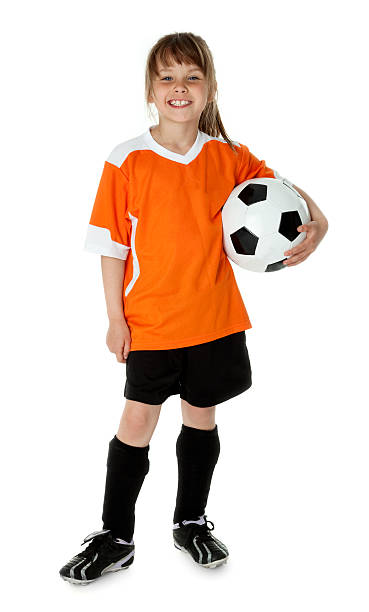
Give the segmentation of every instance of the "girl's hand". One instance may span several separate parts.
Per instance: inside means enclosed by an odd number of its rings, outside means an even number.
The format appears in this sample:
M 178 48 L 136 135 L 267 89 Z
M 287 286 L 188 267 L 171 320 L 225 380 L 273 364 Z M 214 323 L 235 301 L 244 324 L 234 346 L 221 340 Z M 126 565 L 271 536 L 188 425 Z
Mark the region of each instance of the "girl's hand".
M 111 352 L 116 354 L 117 361 L 121 363 L 126 363 L 127 358 L 130 350 L 131 342 L 130 330 L 124 318 L 122 319 L 110 319 L 109 326 L 106 339 L 106 343 L 110 351 Z
M 285 252 L 284 255 L 292 255 L 288 259 L 283 261 L 283 265 L 292 266 L 302 262 L 315 250 L 327 231 L 326 224 L 313 220 L 308 223 L 300 226 L 296 229 L 301 232 L 305 231 L 307 235 L 303 241 L 298 245 L 290 250 Z

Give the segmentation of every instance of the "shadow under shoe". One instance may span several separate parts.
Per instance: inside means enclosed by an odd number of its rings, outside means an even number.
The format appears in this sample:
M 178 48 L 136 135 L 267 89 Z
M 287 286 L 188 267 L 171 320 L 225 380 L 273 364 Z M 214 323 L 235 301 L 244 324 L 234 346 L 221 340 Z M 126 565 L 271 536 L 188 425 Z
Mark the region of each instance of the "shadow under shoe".
M 105 529 L 93 532 L 86 537 L 80 546 L 90 542 L 85 550 L 72 557 L 59 571 L 61 578 L 73 584 L 81 584 L 85 585 L 94 581 L 106 573 L 118 571 L 122 569 L 126 569 L 133 563 L 134 557 L 135 547 L 134 543 L 126 544 L 115 542 L 110 530 Z
M 214 568 L 228 561 L 229 552 L 226 546 L 218 539 L 210 533 L 214 528 L 214 524 L 206 518 L 207 514 L 195 521 L 182 520 L 177 526 L 173 527 L 173 532 L 174 546 L 179 549 L 190 554 L 192 558 L 197 564 L 207 568 Z M 212 527 L 208 528 L 208 523 L 211 523 Z

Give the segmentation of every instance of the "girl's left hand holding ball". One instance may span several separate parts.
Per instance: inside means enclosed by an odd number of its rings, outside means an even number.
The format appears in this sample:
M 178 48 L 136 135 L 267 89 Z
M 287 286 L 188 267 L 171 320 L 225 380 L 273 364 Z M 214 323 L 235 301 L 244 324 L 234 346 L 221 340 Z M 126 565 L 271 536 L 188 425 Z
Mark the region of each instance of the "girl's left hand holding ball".
M 309 222 L 298 227 L 297 230 L 301 232 L 305 231 L 306 235 L 305 239 L 295 247 L 285 252 L 284 255 L 291 256 L 283 262 L 284 265 L 291 266 L 297 265 L 303 261 L 315 250 L 327 231 L 326 224 L 315 220 Z

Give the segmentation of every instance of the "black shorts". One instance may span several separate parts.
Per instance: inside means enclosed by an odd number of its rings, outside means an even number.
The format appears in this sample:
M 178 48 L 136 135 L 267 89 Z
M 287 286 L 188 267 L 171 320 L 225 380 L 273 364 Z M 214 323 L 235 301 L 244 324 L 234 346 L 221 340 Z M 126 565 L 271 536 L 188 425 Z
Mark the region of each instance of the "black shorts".
M 245 331 L 241 331 L 211 341 L 192 346 L 163 350 L 135 350 L 129 352 L 126 362 L 126 381 L 123 395 L 128 399 L 154 405 L 162 404 L 169 396 L 178 394 L 191 405 L 199 407 L 209 407 L 225 401 L 249 389 L 252 383 L 250 362 L 247 348 Z

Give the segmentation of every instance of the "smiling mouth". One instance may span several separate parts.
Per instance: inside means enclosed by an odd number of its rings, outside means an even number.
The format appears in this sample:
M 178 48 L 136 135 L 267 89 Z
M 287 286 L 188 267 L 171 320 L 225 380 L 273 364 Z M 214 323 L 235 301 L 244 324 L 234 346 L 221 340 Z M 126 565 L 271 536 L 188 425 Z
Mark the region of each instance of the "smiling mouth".
M 184 108 L 190 106 L 192 103 L 192 101 L 185 101 L 185 103 L 176 104 L 172 104 L 171 101 L 168 101 L 167 104 L 173 108 Z

